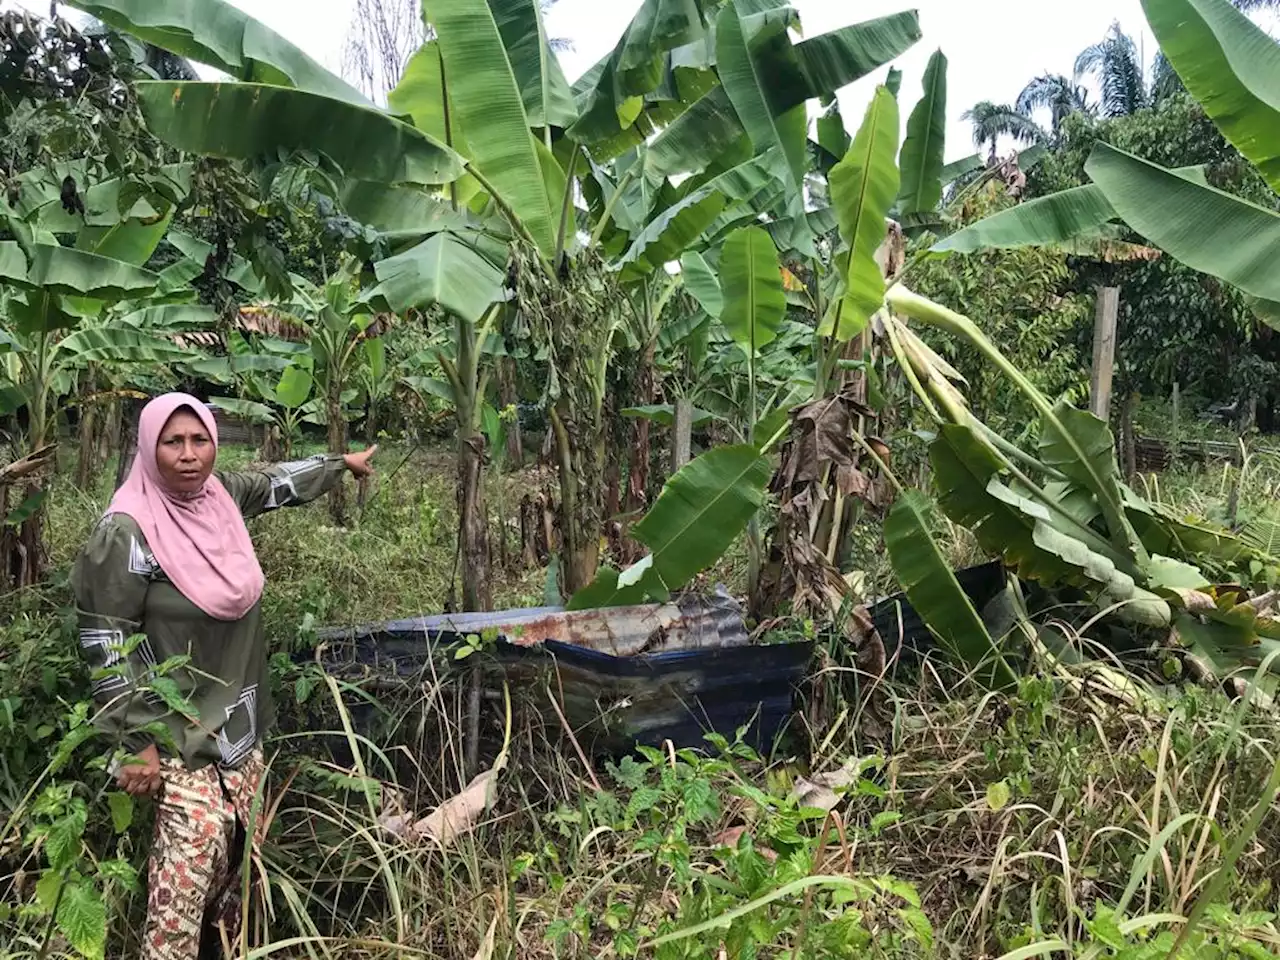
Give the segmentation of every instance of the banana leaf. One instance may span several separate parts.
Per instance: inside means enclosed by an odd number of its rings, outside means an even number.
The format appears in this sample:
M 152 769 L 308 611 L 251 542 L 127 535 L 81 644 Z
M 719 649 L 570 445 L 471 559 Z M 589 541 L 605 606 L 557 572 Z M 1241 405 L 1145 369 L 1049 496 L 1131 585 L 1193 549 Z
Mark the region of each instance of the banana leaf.
M 870 74 L 910 49 L 922 37 L 917 12 L 906 11 L 848 26 L 801 41 L 795 45 L 795 52 L 807 84 L 805 99 L 820 98 L 833 95 L 846 86 Z
M 1154 245 L 1193 269 L 1215 276 L 1263 300 L 1280 300 L 1280 270 L 1276 269 L 1276 253 L 1280 248 L 1280 214 L 1211 187 L 1200 185 L 1174 172 L 1100 142 L 1095 145 L 1085 170 L 1123 220 Z
M 681 276 L 685 288 L 709 316 L 716 319 L 720 316 L 723 306 L 723 296 L 719 279 L 701 253 L 690 251 L 681 256 Z
M 209 401 L 211 405 L 235 416 L 243 418 L 259 424 L 269 424 L 275 421 L 275 413 L 269 405 L 263 403 L 236 398 L 211 397 Z
M 825 321 L 821 331 L 842 343 L 860 334 L 882 305 L 886 284 L 876 254 L 886 238 L 885 220 L 899 192 L 900 178 L 896 162 L 899 128 L 897 101 L 887 89 L 879 87 L 847 155 L 832 171 L 829 178 L 831 199 L 838 218 L 841 237 L 850 248 L 844 295 L 834 306 L 835 316 Z
M 605 567 L 595 581 L 574 595 L 567 607 L 572 610 L 637 603 L 649 596 L 661 597 L 684 586 L 701 571 L 714 564 L 741 535 L 764 501 L 772 469 L 770 460 L 750 445 L 718 447 L 690 462 L 668 481 L 654 506 L 632 530 L 633 537 L 650 548 L 648 556 L 623 574 Z
M 177 346 L 171 341 L 128 327 L 115 326 L 111 327 L 87 327 L 73 332 L 58 342 L 57 349 L 63 361 L 81 365 L 92 363 L 165 363 L 181 361 L 193 357 L 192 351 Z
M 983 168 L 985 163 L 981 154 L 974 154 L 947 164 L 942 169 L 940 177 L 944 186 L 948 186 L 963 176 Z
M 396 313 L 437 304 L 450 313 L 469 322 L 477 322 L 500 295 L 505 278 L 505 270 L 497 266 L 462 239 L 450 233 L 436 233 L 405 252 L 374 264 L 378 285 L 361 298 L 372 306 Z
M 795 51 L 788 34 L 791 17 L 788 9 L 750 15 L 752 34 L 750 39 L 736 0 L 724 5 L 717 18 L 716 35 L 717 62 L 720 79 L 741 123 L 758 153 L 773 151 L 780 160 L 778 170 L 796 189 L 791 195 L 798 207 L 802 199 L 801 189 L 807 166 L 806 148 L 808 119 L 804 103 L 807 95 Z
M 170 144 L 190 153 L 237 159 L 273 157 L 281 150 L 309 149 L 325 154 L 341 167 L 346 176 L 385 183 L 443 184 L 459 178 L 464 162 L 454 151 L 409 125 L 371 107 L 362 107 L 304 91 L 262 84 L 148 81 L 136 84 L 139 100 L 151 131 Z
M 67 0 L 69 4 L 108 25 L 175 54 L 212 66 L 239 80 L 293 87 L 361 106 L 371 105 L 361 93 L 328 71 L 293 44 L 225 0 Z
M 197 304 L 179 304 L 145 307 L 128 313 L 119 318 L 116 323 L 142 331 L 184 332 L 208 330 L 214 328 L 218 321 L 218 314 L 212 308 Z
M 775 339 L 786 310 L 786 301 L 776 249 L 767 231 L 760 227 L 746 227 L 731 234 L 725 242 L 721 258 L 721 274 L 724 300 L 719 320 L 738 345 L 752 358 Z
M 455 109 L 465 134 L 469 160 L 523 225 L 543 255 L 550 257 L 555 250 L 559 218 L 559 196 L 554 203 L 548 196 L 518 81 L 509 62 L 493 11 L 485 0 L 425 0 L 424 10 L 437 35 L 448 88 L 448 99 Z
M 104 301 L 116 301 L 151 293 L 161 280 L 156 273 L 134 265 L 83 251 L 51 244 L 35 244 L 26 271 L 26 285 L 53 294 Z
M 941 201 L 943 188 L 942 175 L 945 146 L 947 91 L 947 59 L 939 49 L 931 56 L 924 77 L 924 95 L 913 110 L 908 121 L 906 138 L 903 143 L 899 159 L 902 183 L 897 207 L 902 214 L 929 213 L 935 211 Z
M 1090 184 L 1022 203 L 988 217 L 961 230 L 942 240 L 932 248 L 933 252 L 966 254 L 988 249 L 1005 249 L 1063 243 L 1082 234 L 1095 233 L 1104 225 L 1116 218 L 1116 212 L 1099 186 Z
M 508 59 L 523 101 L 528 122 L 531 126 L 568 128 L 577 120 L 577 109 L 573 96 L 555 53 L 550 48 L 539 0 L 490 0 L 489 4 L 506 50 Z
M 621 411 L 621 415 L 633 419 L 642 419 L 669 427 L 674 424 L 674 407 L 670 404 L 662 404 L 626 408 Z M 704 426 L 717 418 L 716 414 L 695 407 L 692 411 L 692 425 L 696 428 Z
M 723 86 L 716 86 L 665 128 L 648 146 L 646 162 L 647 169 L 659 176 L 670 176 L 683 173 L 696 174 L 701 172 L 744 135 L 743 127 Z
M 1260 171 L 1271 187 L 1280 193 L 1280 45 L 1228 0 L 1143 0 L 1144 12 L 1161 49 L 1187 89 L 1232 144 Z
M 947 563 L 932 533 L 934 522 L 933 509 L 927 497 L 917 491 L 904 491 L 894 504 L 884 525 L 884 538 L 893 568 L 912 606 L 939 639 L 945 649 L 962 667 L 973 671 L 978 683 L 988 687 L 1007 687 L 1016 683 L 1016 677 Z

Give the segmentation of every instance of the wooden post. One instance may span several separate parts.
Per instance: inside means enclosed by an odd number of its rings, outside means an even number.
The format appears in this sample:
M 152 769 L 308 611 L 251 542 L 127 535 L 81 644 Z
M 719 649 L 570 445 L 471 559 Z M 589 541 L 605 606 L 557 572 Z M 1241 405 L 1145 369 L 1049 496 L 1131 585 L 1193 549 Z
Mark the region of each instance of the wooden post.
M 1110 414 L 1119 303 L 1119 287 L 1100 287 L 1098 292 L 1095 328 L 1090 400 L 1090 410 L 1103 421 L 1109 421 Z
M 693 422 L 693 409 L 692 402 L 686 398 L 680 398 L 675 401 L 674 410 L 672 461 L 671 470 L 673 474 L 678 471 L 691 460 L 691 437 Z
M 1173 384 L 1172 401 L 1172 429 L 1171 464 L 1176 466 L 1180 457 L 1180 384 L 1176 379 Z

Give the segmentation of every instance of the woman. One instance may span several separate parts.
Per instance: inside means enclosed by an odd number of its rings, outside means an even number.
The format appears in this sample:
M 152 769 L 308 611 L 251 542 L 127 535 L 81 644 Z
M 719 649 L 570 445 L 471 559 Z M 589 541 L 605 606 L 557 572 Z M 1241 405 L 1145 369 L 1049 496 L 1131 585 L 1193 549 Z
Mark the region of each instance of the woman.
M 215 420 L 204 404 L 187 394 L 171 393 L 150 401 L 140 415 L 137 455 L 130 473 L 80 555 L 73 576 L 83 653 L 97 672 L 94 687 L 101 727 L 117 737 L 132 756 L 117 772 L 119 785 L 134 796 L 157 795 L 158 807 L 149 867 L 148 915 L 142 956 L 172 960 L 198 958 L 206 925 L 224 929 L 204 939 L 206 948 L 237 933 L 240 915 L 239 868 L 247 824 L 262 825 L 251 813 L 263 770 L 261 736 L 272 721 L 267 656 L 260 605 L 264 579 L 244 519 L 316 499 L 340 482 L 345 472 L 367 477 L 375 449 L 345 456 L 321 456 L 250 473 L 214 473 L 218 437 Z M 155 669 L 168 661 L 182 664 L 157 678 Z

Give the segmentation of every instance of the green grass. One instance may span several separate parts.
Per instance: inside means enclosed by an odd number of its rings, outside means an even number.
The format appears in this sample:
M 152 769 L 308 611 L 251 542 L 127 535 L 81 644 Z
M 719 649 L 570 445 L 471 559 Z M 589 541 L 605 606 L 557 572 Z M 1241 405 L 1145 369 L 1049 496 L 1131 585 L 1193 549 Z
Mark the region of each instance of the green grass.
M 472 830 L 446 846 L 396 838 L 377 822 L 387 812 L 422 817 L 462 787 L 466 688 L 430 672 L 404 681 L 336 679 L 277 658 L 277 698 L 282 711 L 265 811 L 272 829 L 262 862 L 269 882 L 253 899 L 249 939 L 287 957 L 574 958 L 990 958 L 1061 939 L 1060 957 L 1164 957 L 1265 790 L 1280 747 L 1272 714 L 1193 685 L 1138 698 L 1118 692 L 1090 667 L 1043 666 L 1008 695 L 974 693 L 937 664 L 897 683 L 860 684 L 843 641 L 819 628 L 820 652 L 795 733 L 813 754 L 760 757 L 740 744 L 715 744 L 708 755 L 660 751 L 612 762 L 582 756 L 537 689 L 513 689 L 510 733 L 501 699 L 482 702 L 483 766 L 505 754 L 489 808 Z M 145 864 L 147 805 L 139 806 L 128 829 L 114 829 L 96 742 L 80 743 L 64 768 L 45 773 L 60 743 L 74 745 L 87 686 L 67 608 L 66 570 L 108 498 L 107 476 L 96 490 L 81 493 L 60 477 L 48 502 L 52 574 L 48 586 L 4 599 L 0 632 L 0 801 L 11 827 L 0 840 L 0 955 L 28 958 L 74 955 L 36 886 L 50 864 L 50 837 L 77 825 L 71 869 L 105 899 L 110 957 L 135 957 L 144 894 L 128 874 Z M 252 531 L 269 581 L 264 601 L 274 650 L 305 650 L 312 625 L 369 621 L 440 610 L 451 592 L 455 513 L 452 459 L 446 452 L 417 453 L 383 449 L 381 490 L 350 529 L 333 529 L 323 503 L 254 520 Z M 1181 953 L 1183 957 L 1258 957 L 1280 952 L 1274 913 L 1280 885 L 1280 819 L 1265 815 Z M 1147 482 L 1153 495 L 1189 514 L 1216 516 L 1238 483 L 1240 515 L 1256 525 L 1272 515 L 1280 471 L 1261 455 L 1240 470 L 1179 471 Z M 495 573 L 496 602 L 508 607 L 543 603 L 544 570 L 516 568 Z M 803 780 L 842 771 L 839 802 L 831 815 L 803 810 L 793 795 Z M 543 480 L 532 472 L 490 482 L 491 523 Z M 871 593 L 892 589 L 876 535 L 858 545 Z M 981 559 L 966 534 L 948 530 L 948 558 L 960 566 Z M 740 587 L 745 555 L 737 549 L 706 579 Z M 253 451 L 228 450 L 224 465 L 246 465 Z

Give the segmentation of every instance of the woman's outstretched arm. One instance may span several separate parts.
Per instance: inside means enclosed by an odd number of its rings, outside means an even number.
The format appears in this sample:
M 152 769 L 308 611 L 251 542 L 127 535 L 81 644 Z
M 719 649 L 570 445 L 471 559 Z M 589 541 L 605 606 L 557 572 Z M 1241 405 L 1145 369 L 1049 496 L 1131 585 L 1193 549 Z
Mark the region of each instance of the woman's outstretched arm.
M 280 508 L 303 505 L 321 497 L 342 481 L 345 474 L 350 471 L 357 478 L 371 474 L 373 470 L 369 462 L 377 449 L 376 445 L 365 451 L 344 455 L 321 454 L 302 460 L 278 464 L 252 471 L 216 474 L 247 518 Z

